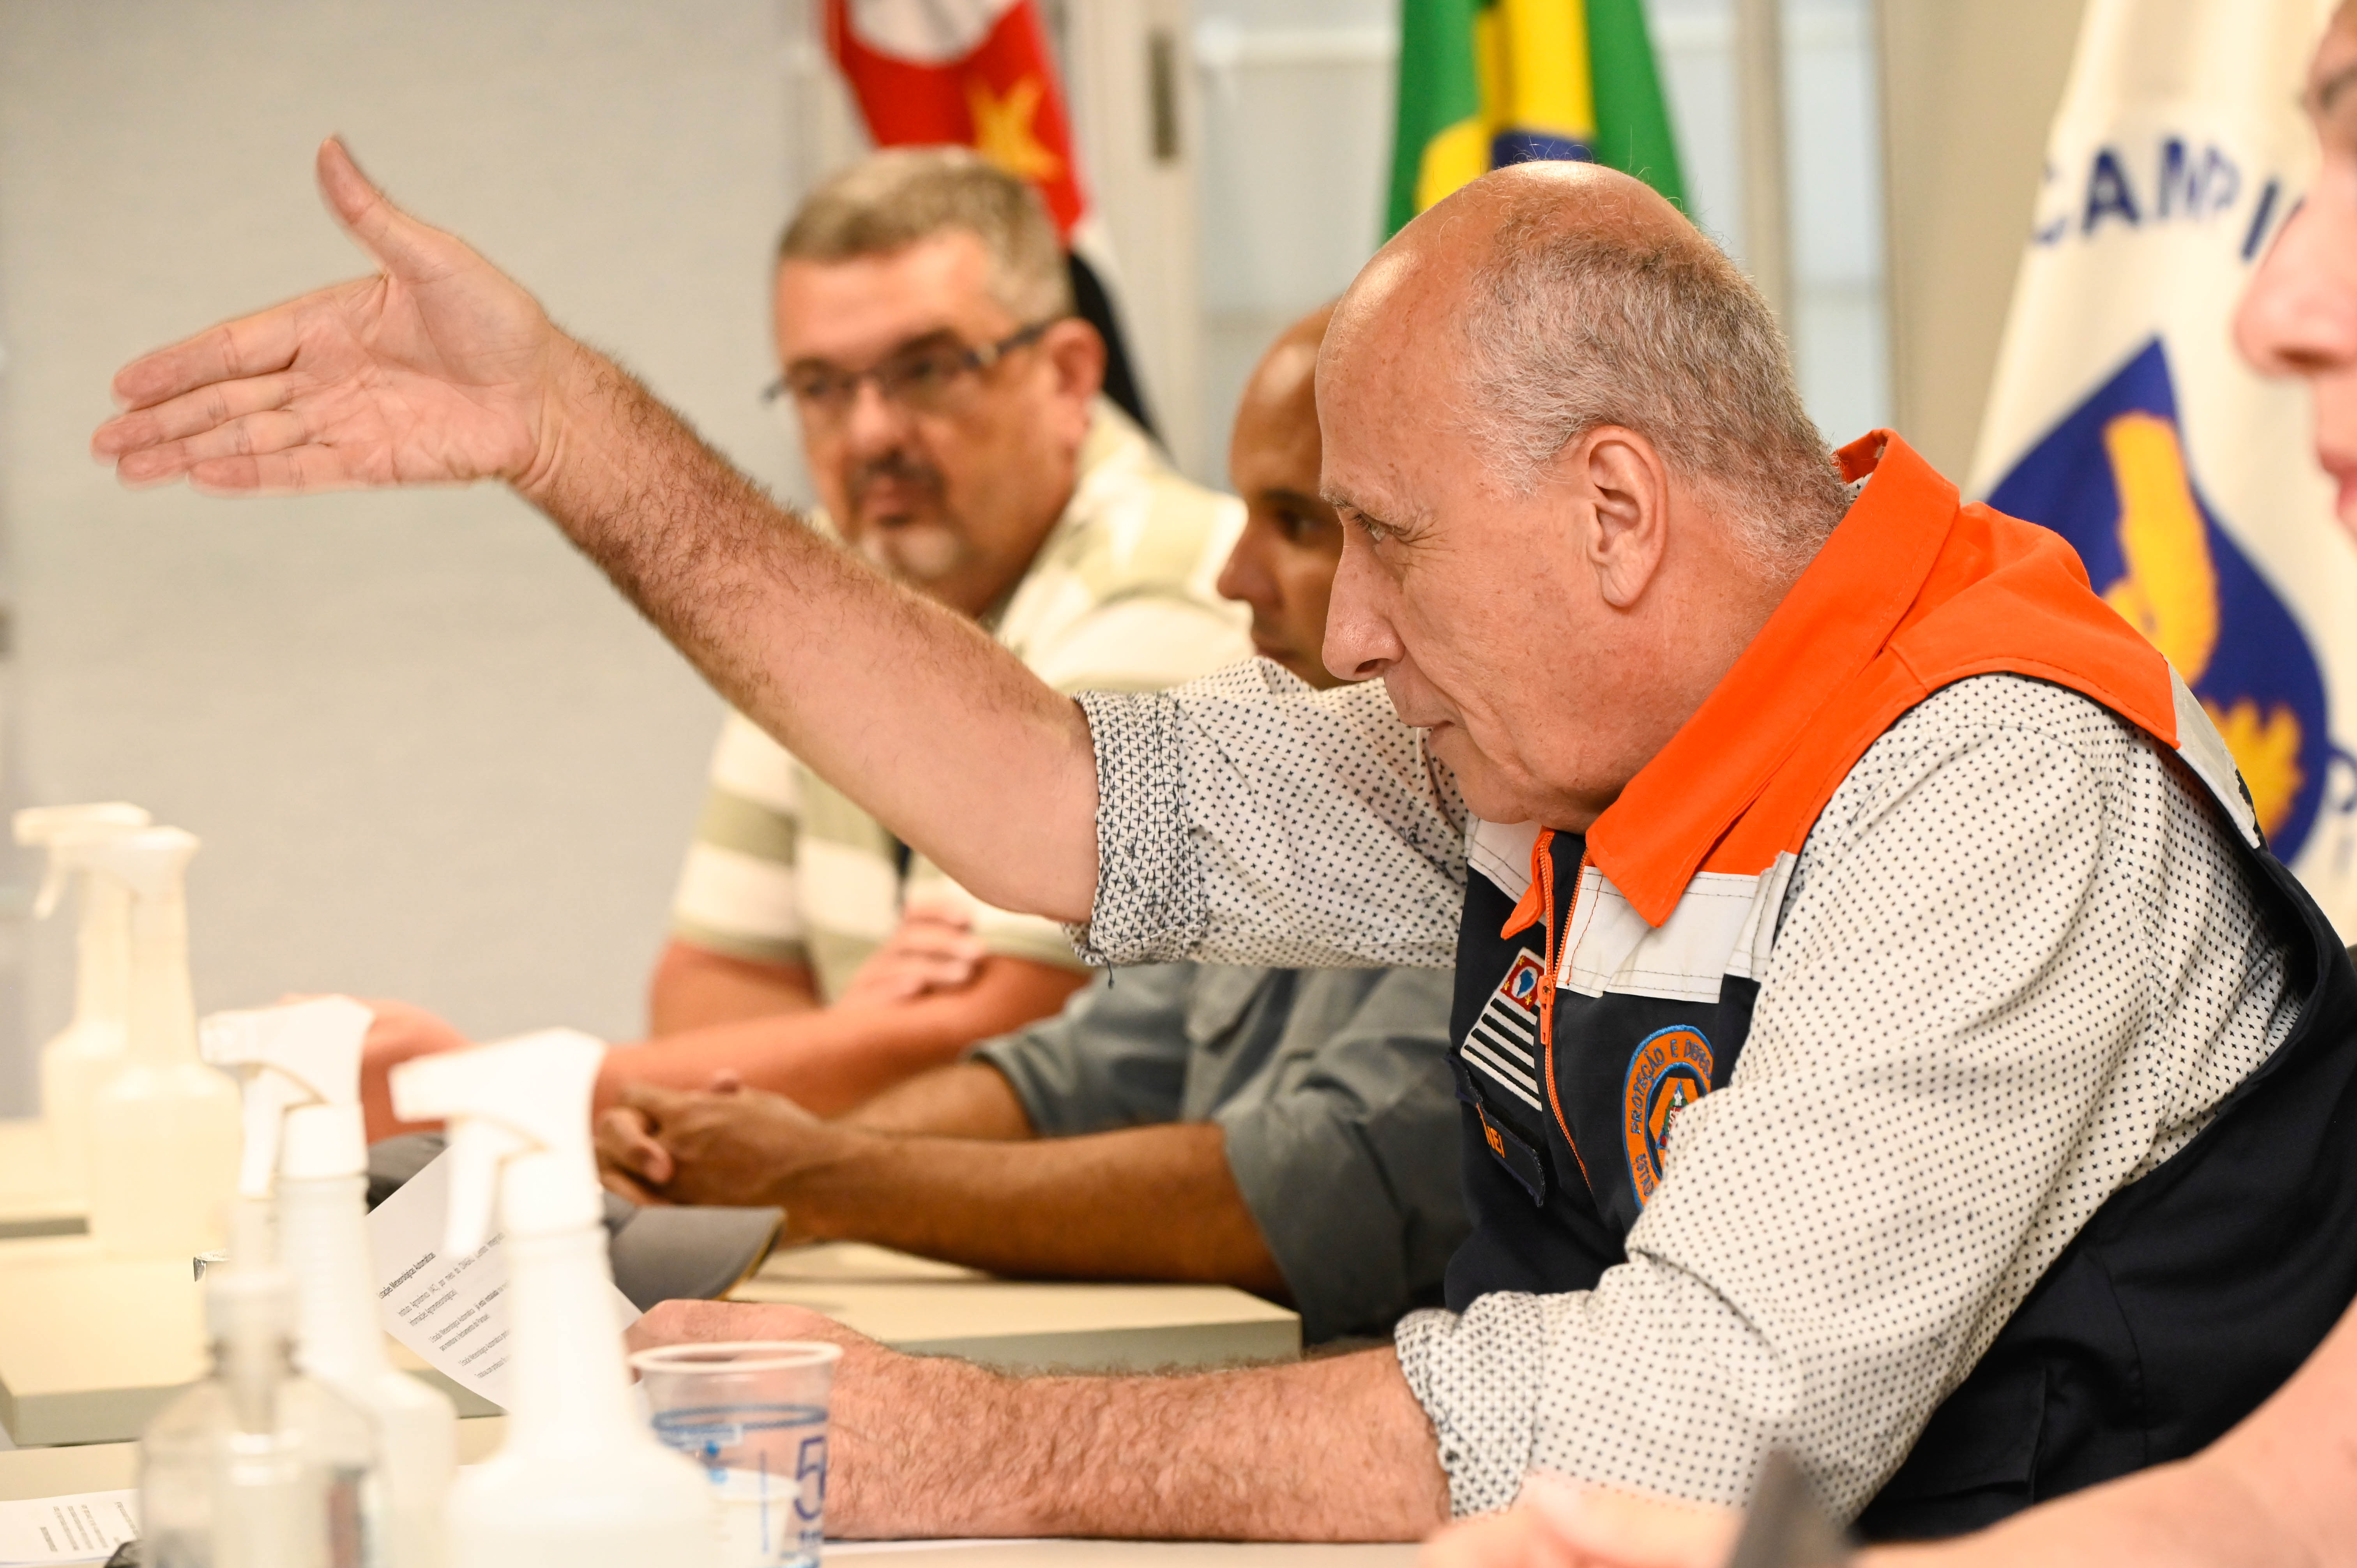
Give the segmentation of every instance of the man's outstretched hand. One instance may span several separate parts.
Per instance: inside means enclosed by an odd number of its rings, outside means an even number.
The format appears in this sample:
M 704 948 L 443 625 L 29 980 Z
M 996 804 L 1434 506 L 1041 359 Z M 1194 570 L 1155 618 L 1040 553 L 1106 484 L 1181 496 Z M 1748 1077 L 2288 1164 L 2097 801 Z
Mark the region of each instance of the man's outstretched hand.
M 317 177 L 330 209 L 379 263 L 380 272 L 213 328 L 127 365 L 113 384 L 124 411 L 94 433 L 92 451 L 134 486 L 183 478 L 214 494 L 253 494 L 503 479 L 546 514 L 737 707 L 982 900 L 1073 922 L 1088 918 L 1097 885 L 1096 768 L 1085 716 L 973 622 L 899 585 L 799 522 L 618 366 L 555 329 L 532 297 L 460 241 L 396 210 L 331 139 L 318 153 Z M 978 835 L 975 821 L 1006 825 Z
M 264 494 L 500 478 L 524 482 L 554 435 L 555 389 L 578 349 L 553 326 L 532 296 L 457 239 L 401 212 L 362 175 L 339 140 L 328 140 L 317 153 L 317 177 L 329 209 L 381 266 L 377 275 L 339 284 L 206 331 L 133 361 L 114 377 L 113 392 L 124 411 L 98 428 L 91 450 L 130 485 L 152 485 L 185 477 L 199 489 L 220 494 Z

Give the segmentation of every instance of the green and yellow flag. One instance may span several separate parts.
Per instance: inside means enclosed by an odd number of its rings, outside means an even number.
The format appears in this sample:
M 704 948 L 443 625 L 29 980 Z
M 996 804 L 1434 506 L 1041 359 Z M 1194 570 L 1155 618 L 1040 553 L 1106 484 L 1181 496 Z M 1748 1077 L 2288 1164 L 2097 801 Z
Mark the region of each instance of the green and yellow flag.
M 1683 206 L 1684 188 L 1641 0 L 1403 0 L 1396 131 L 1388 213 L 1388 232 L 1489 169 L 1538 158 L 1593 161 L 1629 172 Z

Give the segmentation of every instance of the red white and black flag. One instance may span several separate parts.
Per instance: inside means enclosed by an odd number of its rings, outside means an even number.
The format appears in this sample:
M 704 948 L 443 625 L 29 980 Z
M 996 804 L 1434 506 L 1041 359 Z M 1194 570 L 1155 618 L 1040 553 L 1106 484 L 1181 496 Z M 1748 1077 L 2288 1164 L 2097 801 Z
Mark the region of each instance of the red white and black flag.
M 951 144 L 969 146 L 1038 188 L 1065 242 L 1078 313 L 1098 328 L 1108 348 L 1105 394 L 1146 429 L 1153 430 L 1104 279 L 1108 271 L 1102 231 L 1092 219 L 1051 49 L 1033 0 L 826 0 L 827 46 L 854 94 L 874 143 L 879 146 Z

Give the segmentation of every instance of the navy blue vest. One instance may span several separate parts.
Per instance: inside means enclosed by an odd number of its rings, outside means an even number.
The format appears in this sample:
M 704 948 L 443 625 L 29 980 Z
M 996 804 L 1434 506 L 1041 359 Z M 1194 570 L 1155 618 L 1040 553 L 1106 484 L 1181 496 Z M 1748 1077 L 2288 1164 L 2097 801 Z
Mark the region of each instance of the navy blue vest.
M 2292 984 L 2305 998 L 2298 1025 L 2272 1058 L 2225 1100 L 2213 1122 L 2176 1156 L 2109 1198 L 2050 1268 L 1963 1383 L 1935 1410 L 1910 1456 L 1857 1520 L 1867 1540 L 1922 1539 L 1979 1528 L 2036 1502 L 2195 1452 L 2250 1412 L 2301 1364 L 2357 1293 L 2357 972 L 2324 916 L 2272 853 L 2243 843 L 2273 929 L 2292 948 Z M 1779 922 L 1790 865 L 1699 901 L 1690 897 L 1658 934 L 1632 924 L 1591 869 L 1580 897 L 1604 902 L 1570 916 L 1584 849 L 1577 835 L 1555 837 L 1553 931 L 1603 948 L 1607 971 L 1648 939 L 1673 950 L 1730 954 L 1722 972 L 1679 976 L 1674 963 L 1654 964 L 1647 995 L 1598 985 L 1559 990 L 1545 974 L 1546 925 L 1501 938 L 1528 875 L 1530 829 L 1478 832 L 1458 947 L 1452 1058 L 1463 1114 L 1463 1185 L 1474 1229 L 1446 1273 L 1448 1305 L 1459 1311 L 1488 1291 L 1557 1293 L 1587 1289 L 1625 1256 L 1623 1240 L 1659 1178 L 1661 1154 L 1684 1105 L 1728 1081 L 1749 1033 L 1760 970 Z M 1555 1008 L 1553 1072 L 1539 1042 L 1540 1009 Z

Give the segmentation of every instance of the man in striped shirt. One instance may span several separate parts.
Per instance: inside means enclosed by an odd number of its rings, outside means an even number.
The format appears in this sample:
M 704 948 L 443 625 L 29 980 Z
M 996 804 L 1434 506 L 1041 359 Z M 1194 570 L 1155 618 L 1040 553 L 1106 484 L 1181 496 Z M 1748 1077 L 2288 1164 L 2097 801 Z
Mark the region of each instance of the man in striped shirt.
M 782 375 L 769 395 L 791 410 L 823 510 L 813 520 L 900 582 L 973 619 L 1057 690 L 1160 690 L 1248 655 L 1243 608 L 1217 596 L 1214 581 L 1244 521 L 1242 504 L 1175 474 L 1146 434 L 1099 394 L 1106 350 L 1093 328 L 1075 317 L 1066 264 L 1051 222 L 1032 188 L 962 148 L 880 152 L 824 183 L 803 203 L 780 242 L 773 319 Z M 1052 921 L 985 907 L 740 714 L 726 718 L 651 989 L 651 1040 L 611 1054 L 605 1091 L 634 1079 L 702 1090 L 723 1072 L 833 1114 L 986 1039 L 1054 1015 L 1088 972 Z M 370 1043 L 371 1133 L 395 1131 L 382 1084 L 398 1059 L 465 1042 L 437 1018 L 388 1005 Z

